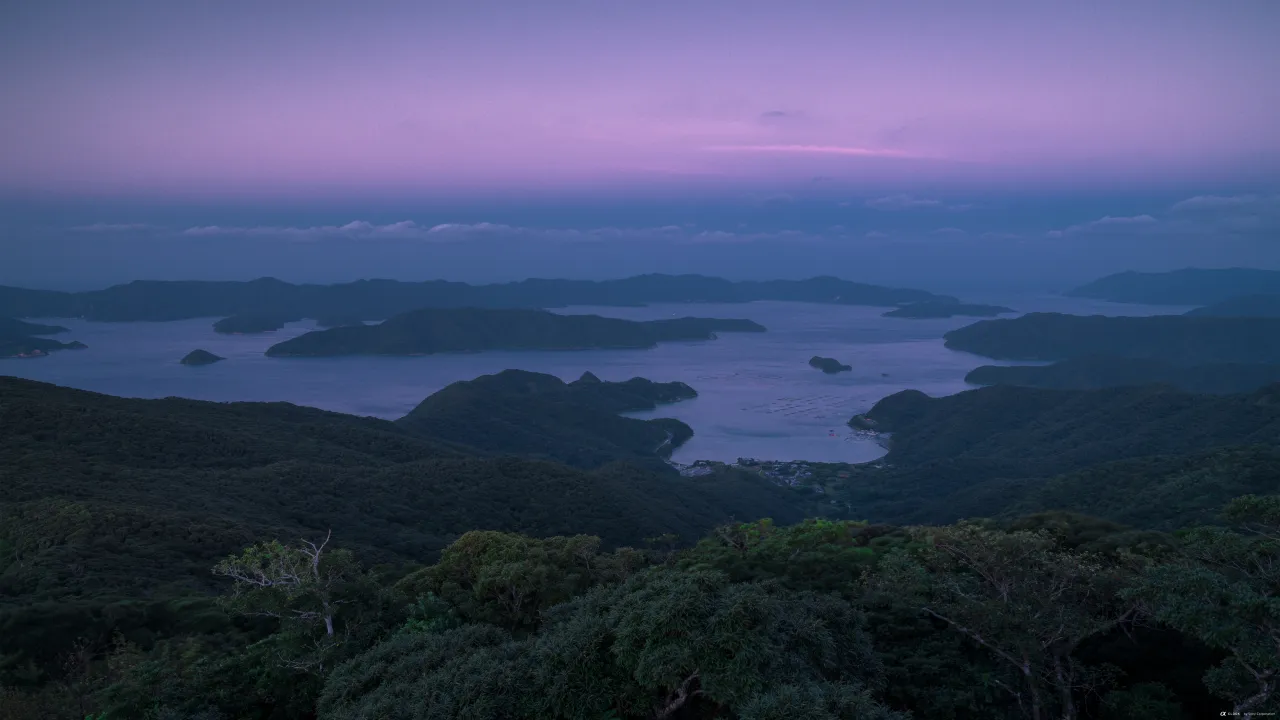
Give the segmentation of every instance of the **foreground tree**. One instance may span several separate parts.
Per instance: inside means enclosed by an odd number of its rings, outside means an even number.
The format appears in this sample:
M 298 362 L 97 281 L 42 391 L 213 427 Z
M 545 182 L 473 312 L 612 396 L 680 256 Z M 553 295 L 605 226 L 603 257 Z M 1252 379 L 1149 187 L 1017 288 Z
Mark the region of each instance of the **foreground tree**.
M 1136 618 L 1136 602 L 1122 600 L 1120 592 L 1133 578 L 1133 563 L 1125 558 L 1106 558 L 1092 553 L 1062 549 L 1048 532 L 1006 532 L 967 523 L 941 528 L 921 528 L 915 532 L 928 546 L 917 553 L 898 552 L 888 558 L 872 581 L 880 591 L 912 595 L 921 612 L 940 621 L 985 650 L 1005 672 L 1006 680 L 992 679 L 1010 694 L 1024 717 L 1040 720 L 1053 716 L 1073 720 L 1081 715 L 1081 698 L 1106 686 L 1112 677 L 1107 668 L 1087 667 L 1074 656 L 1083 641 L 1112 630 Z
M 1275 712 L 1280 706 L 1280 496 L 1260 497 L 1248 496 L 1229 503 L 1225 516 L 1237 529 L 1214 527 L 1196 528 L 1183 534 L 1183 555 L 1179 560 L 1153 567 L 1131 596 L 1144 600 L 1157 620 L 1227 652 L 1229 658 L 1206 674 L 1205 683 L 1211 691 L 1231 701 L 1234 713 Z
M 337 649 L 359 629 L 360 609 L 369 599 L 370 584 L 352 554 L 344 550 L 328 550 L 331 533 L 320 543 L 304 540 L 296 545 L 286 545 L 277 541 L 259 543 L 218 563 L 213 570 L 214 575 L 234 580 L 233 592 L 225 601 L 231 612 L 275 618 L 280 622 L 281 635 L 293 642 L 281 643 L 280 659 L 288 668 L 322 674 L 335 655 Z

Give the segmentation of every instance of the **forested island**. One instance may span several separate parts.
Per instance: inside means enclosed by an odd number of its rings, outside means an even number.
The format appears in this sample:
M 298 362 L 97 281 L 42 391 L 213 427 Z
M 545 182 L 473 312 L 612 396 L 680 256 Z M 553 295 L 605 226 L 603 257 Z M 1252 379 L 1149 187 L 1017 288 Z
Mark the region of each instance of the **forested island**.
M 574 305 L 637 306 L 653 303 L 740 303 L 764 300 L 890 307 L 921 302 L 952 302 L 956 299 L 919 290 L 884 287 L 821 276 L 805 280 L 733 281 L 707 276 L 650 274 L 615 280 L 595 281 L 532 279 L 500 284 L 478 285 L 440 280 L 414 283 L 388 280 L 365 280 L 331 285 L 291 284 L 271 277 L 245 282 L 137 281 L 96 291 L 62 292 L 0 286 L 0 314 L 21 317 L 78 317 L 98 321 L 159 321 L 265 313 L 294 318 L 353 318 L 379 320 L 419 308 L 558 308 Z
M 1098 355 L 1158 360 L 1179 365 L 1238 364 L 1280 364 L 1280 318 L 1253 318 L 1164 315 L 1143 317 L 1079 316 L 1054 313 L 1031 313 L 1017 318 L 979 321 L 944 335 L 946 347 L 1000 360 L 1051 361 Z
M 827 374 L 835 374 L 846 371 L 852 371 L 852 366 L 840 363 L 837 359 L 818 356 L 814 356 L 807 362 L 810 366 L 820 370 Z
M 70 349 L 85 349 L 85 345 L 77 341 L 65 343 L 40 336 L 59 334 L 69 331 L 66 327 L 31 323 L 12 318 L 0 317 L 0 358 L 23 358 L 40 357 L 54 351 Z
M 254 312 L 235 315 L 220 319 L 213 324 L 214 331 L 221 334 L 249 334 L 271 332 L 282 329 L 287 323 L 300 320 L 302 316 L 291 316 L 283 314 L 266 312 Z
M 1220 394 L 1247 392 L 1280 381 L 1280 365 L 1266 364 L 1220 364 L 1181 366 L 1157 360 L 1106 356 L 1085 356 L 1040 366 L 980 366 L 966 375 L 965 381 L 977 385 L 1017 385 L 1040 388 L 1085 390 L 1124 386 L 1167 384 L 1189 392 Z
M 180 364 L 191 366 L 200 366 L 209 365 L 226 359 L 202 349 L 196 349 L 189 353 L 180 360 Z
M 1206 269 L 1189 268 L 1170 272 L 1150 273 L 1129 271 L 1110 275 L 1069 291 L 1068 296 L 1106 300 L 1115 302 L 1174 305 L 1207 305 L 1221 302 L 1241 295 L 1264 294 L 1280 294 L 1280 271 L 1244 268 Z
M 590 315 L 564 315 L 538 310 L 462 308 L 430 308 L 396 315 L 377 325 L 345 326 L 310 332 L 272 346 L 265 352 L 268 356 L 283 357 L 355 355 L 418 355 L 452 352 L 475 352 L 491 350 L 570 350 L 604 348 L 644 349 L 665 341 L 714 339 L 716 332 L 763 332 L 766 328 L 749 320 L 731 319 L 683 318 L 642 322 Z
M 906 305 L 882 314 L 886 317 L 920 319 L 941 319 L 955 317 L 995 317 L 1003 314 L 1017 312 L 1012 309 L 1004 306 L 950 302 L 920 302 Z
M 613 432 L 598 426 L 604 413 L 688 397 L 694 390 L 680 383 L 603 383 L 590 374 L 570 383 L 531 373 L 509 372 L 449 387 L 396 423 L 283 404 L 125 399 L 0 377 L 0 454 L 8 484 L 0 505 L 0 616 L 6 662 L 0 665 L 0 715 L 9 717 L 350 719 L 374 717 L 467 720 L 656 717 L 815 720 L 1026 717 L 1030 698 L 1039 698 L 1043 718 L 1197 717 L 1271 709 L 1279 698 L 1268 681 L 1238 672 L 1241 656 L 1264 673 L 1276 672 L 1276 609 L 1253 600 L 1276 590 L 1280 386 L 1236 396 L 1203 396 L 1149 388 L 1076 393 L 1000 386 L 937 399 L 909 391 L 881 400 L 866 415 L 893 437 L 886 460 L 861 467 L 818 500 L 731 466 L 686 479 Z M 572 465 L 527 454 L 579 444 L 585 436 L 600 455 Z
M 1185 315 L 1194 316 L 1258 317 L 1280 317 L 1280 289 L 1277 294 L 1257 294 L 1234 297 L 1189 311 Z

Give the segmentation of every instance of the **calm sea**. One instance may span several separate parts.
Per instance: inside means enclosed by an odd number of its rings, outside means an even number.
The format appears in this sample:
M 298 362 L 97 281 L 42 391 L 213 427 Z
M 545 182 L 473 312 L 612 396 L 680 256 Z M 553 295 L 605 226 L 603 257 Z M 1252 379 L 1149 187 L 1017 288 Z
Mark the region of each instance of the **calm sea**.
M 944 348 L 941 335 L 974 319 L 922 320 L 882 318 L 883 309 L 758 301 L 750 304 L 655 305 L 641 308 L 573 307 L 559 312 L 588 313 L 639 320 L 692 316 L 754 319 L 769 329 L 766 333 L 723 333 L 713 342 L 665 343 L 653 349 L 558 352 L 510 352 L 412 357 L 268 358 L 263 353 L 268 346 L 313 329 L 311 322 L 294 323 L 275 334 L 228 336 L 212 332 L 213 318 L 161 323 L 93 323 L 75 319 L 52 321 L 72 329 L 57 339 L 84 341 L 88 350 L 59 352 L 40 359 L 0 359 L 0 373 L 120 396 L 147 398 L 175 396 L 214 401 L 283 401 L 354 414 L 396 419 L 446 384 L 512 368 L 548 373 L 570 381 L 588 370 L 608 381 L 641 376 L 657 381 L 684 381 L 700 392 L 697 398 L 633 416 L 679 418 L 693 427 L 696 436 L 675 453 L 675 461 L 758 459 L 862 463 L 884 453 L 875 442 L 853 435 L 844 422 L 889 394 L 911 387 L 935 396 L 965 391 L 964 374 L 988 360 Z M 1120 305 L 1052 296 L 987 300 L 1025 311 L 1054 311 L 1081 314 L 1136 315 L 1183 312 L 1186 308 Z M 812 355 L 830 356 L 854 367 L 852 371 L 829 376 L 806 365 Z M 198 347 L 228 359 L 209 367 L 186 367 L 177 361 Z

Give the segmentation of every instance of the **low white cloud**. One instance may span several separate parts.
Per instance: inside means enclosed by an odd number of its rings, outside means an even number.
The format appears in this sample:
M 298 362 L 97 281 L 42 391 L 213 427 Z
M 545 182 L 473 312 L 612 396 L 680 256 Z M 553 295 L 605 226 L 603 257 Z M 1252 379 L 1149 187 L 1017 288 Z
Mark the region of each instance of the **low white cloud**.
M 1064 229 L 1049 231 L 1048 236 L 1054 238 L 1093 232 L 1145 230 L 1154 229 L 1159 223 L 1155 217 L 1145 214 L 1133 216 L 1108 216 L 1089 222 L 1070 226 Z
M 431 230 L 411 221 L 402 221 L 381 225 L 361 220 L 339 225 L 315 226 L 298 227 L 292 226 L 220 226 L 216 225 L 191 227 L 183 230 L 181 234 L 189 236 L 241 236 L 274 237 L 297 240 L 319 239 L 329 237 L 374 238 L 410 238 L 426 236 Z
M 914 158 L 919 156 L 900 150 L 846 146 L 792 144 L 776 145 L 720 145 L 704 147 L 704 150 L 714 152 L 742 153 L 781 154 L 824 155 L 863 157 Z
M 1255 205 L 1266 199 L 1253 195 L 1226 196 L 1206 195 L 1200 195 L 1183 200 L 1174 204 L 1171 209 L 1175 211 L 1210 211 L 1245 207 Z
M 106 223 L 100 222 L 89 225 L 72 227 L 71 230 L 78 232 L 102 232 L 106 233 L 119 232 L 132 232 L 156 229 L 156 226 L 144 223 Z
M 380 225 L 364 221 L 354 221 L 343 225 L 298 227 L 290 226 L 194 226 L 181 231 L 181 235 L 196 237 L 247 236 L 299 241 L 330 239 L 375 240 L 465 241 L 471 239 L 498 238 L 561 242 L 641 241 L 650 240 L 697 243 L 718 243 L 808 239 L 823 236 L 792 230 L 761 232 L 747 232 L 742 225 L 737 232 L 715 229 L 700 229 L 692 225 L 680 226 L 674 225 L 634 228 L 610 226 L 584 229 L 566 228 L 533 228 L 486 222 L 472 223 L 442 223 L 428 226 L 409 221 Z
M 965 230 L 953 227 L 944 227 L 932 231 L 930 235 L 942 237 L 952 237 L 957 238 L 967 236 L 969 233 Z
M 940 208 L 944 206 L 940 200 L 918 198 L 904 194 L 900 194 L 867 200 L 864 204 L 869 208 L 892 211 L 927 208 Z
M 866 207 L 878 210 L 889 211 L 899 211 L 932 209 L 954 211 L 960 211 L 972 208 L 972 204 L 949 204 L 937 199 L 920 198 L 907 194 L 897 194 L 868 200 L 864 203 Z M 841 203 L 841 206 L 847 206 L 847 203 Z

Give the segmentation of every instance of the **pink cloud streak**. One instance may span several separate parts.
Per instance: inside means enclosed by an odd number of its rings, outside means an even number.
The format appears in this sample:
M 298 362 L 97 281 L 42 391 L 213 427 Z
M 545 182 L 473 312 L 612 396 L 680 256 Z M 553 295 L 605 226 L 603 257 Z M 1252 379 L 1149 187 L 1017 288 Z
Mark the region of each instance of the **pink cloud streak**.
M 704 147 L 704 150 L 715 152 L 774 153 L 836 155 L 866 157 L 905 158 L 924 158 L 929 156 L 899 150 L 827 145 L 808 145 L 791 144 L 787 145 L 721 145 Z

